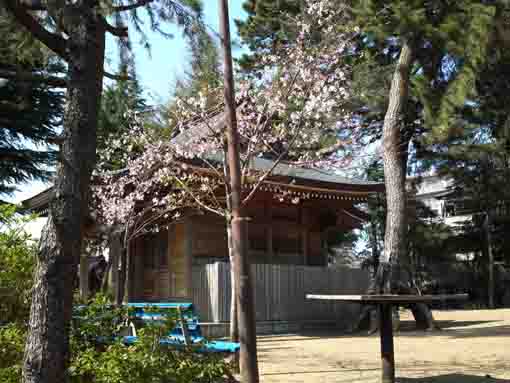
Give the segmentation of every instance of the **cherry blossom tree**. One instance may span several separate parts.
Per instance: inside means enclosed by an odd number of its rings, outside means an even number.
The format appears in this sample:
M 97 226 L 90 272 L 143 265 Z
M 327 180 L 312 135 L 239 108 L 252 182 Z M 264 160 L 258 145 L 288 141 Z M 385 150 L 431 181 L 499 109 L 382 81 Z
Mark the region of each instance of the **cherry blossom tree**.
M 240 153 L 243 195 L 242 204 L 246 205 L 264 182 L 275 170 L 281 161 L 302 166 L 330 168 L 345 164 L 347 158 L 341 154 L 349 142 L 337 135 L 339 126 L 344 128 L 353 124 L 346 105 L 349 95 L 349 67 L 344 59 L 351 54 L 353 31 L 339 32 L 334 26 L 347 17 L 343 9 L 332 1 L 324 1 L 319 4 L 310 1 L 303 14 L 297 19 L 292 20 L 300 31 L 297 43 L 282 47 L 276 54 L 265 56 L 265 77 L 257 81 L 238 81 L 236 101 L 237 125 L 240 138 Z M 210 108 L 210 99 L 217 99 L 218 89 L 209 89 L 209 93 L 199 93 L 198 97 L 177 98 L 174 118 L 167 123 L 174 126 L 179 138 L 169 142 L 153 140 L 138 127 L 134 117 L 133 135 L 113 140 L 110 151 L 105 152 L 99 163 L 106 162 L 112 153 L 127 147 L 144 148 L 141 155 L 125 150 L 127 167 L 119 172 L 103 174 L 96 190 L 99 215 L 107 225 L 125 225 L 125 248 L 131 239 L 179 219 L 186 209 L 194 209 L 219 215 L 225 217 L 230 238 L 231 205 L 229 199 L 229 174 L 226 161 L 225 120 L 222 103 Z M 264 171 L 254 169 L 253 160 L 260 157 L 273 160 L 272 165 Z M 236 303 L 232 299 L 231 334 L 233 339 L 237 339 Z M 299 203 L 298 199 L 290 197 L 282 191 L 275 198 Z M 316 39 L 317 20 L 321 30 L 321 39 Z M 229 239 L 229 252 L 231 257 L 231 248 Z

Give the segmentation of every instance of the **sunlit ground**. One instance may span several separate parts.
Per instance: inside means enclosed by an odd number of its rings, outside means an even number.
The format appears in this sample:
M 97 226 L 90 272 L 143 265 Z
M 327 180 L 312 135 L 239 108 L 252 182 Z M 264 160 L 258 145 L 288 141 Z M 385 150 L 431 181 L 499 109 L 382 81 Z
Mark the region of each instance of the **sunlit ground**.
M 430 333 L 412 331 L 409 315 L 405 312 L 402 316 L 404 329 L 395 335 L 395 352 L 398 381 L 404 383 L 455 383 L 510 382 L 510 308 L 501 310 L 445 311 L 435 311 L 434 316 L 444 330 Z M 260 336 L 258 346 L 261 377 L 262 382 L 318 382 L 378 382 L 380 378 L 380 347 L 378 335 L 367 336 L 362 334 L 348 335 L 316 331 L 297 335 L 279 336 Z

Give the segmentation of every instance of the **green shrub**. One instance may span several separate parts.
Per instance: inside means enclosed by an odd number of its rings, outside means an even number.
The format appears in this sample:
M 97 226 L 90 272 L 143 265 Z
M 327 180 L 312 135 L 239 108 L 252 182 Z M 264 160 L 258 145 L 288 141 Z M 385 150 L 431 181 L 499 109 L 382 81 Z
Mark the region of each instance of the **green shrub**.
M 30 292 L 33 281 L 33 272 L 35 264 L 35 244 L 30 235 L 24 229 L 24 225 L 34 219 L 34 216 L 23 217 L 16 214 L 14 205 L 0 205 L 0 325 L 15 322 L 24 322 L 28 319 L 28 315 L 30 307 Z
M 127 346 L 111 335 L 118 334 L 130 315 L 125 308 L 113 308 L 107 304 L 106 298 L 99 296 L 79 313 L 79 319 L 74 322 L 72 333 L 72 349 L 73 354 L 69 370 L 72 382 L 81 383 L 165 383 L 169 382 L 184 383 L 210 383 L 223 381 L 229 371 L 229 367 L 219 356 L 213 355 L 196 354 L 192 349 L 178 351 L 168 346 L 160 345 L 160 340 L 175 324 L 175 318 L 169 317 L 165 323 L 151 322 L 137 332 L 138 340 L 135 344 Z M 102 342 L 97 342 L 97 336 L 101 337 Z
M 138 342 L 127 347 L 116 338 L 129 319 L 129 313 L 126 308 L 117 308 L 110 305 L 107 297 L 99 295 L 87 305 L 75 312 L 70 334 L 71 350 L 69 369 L 70 382 L 77 383 L 211 383 L 224 381 L 224 376 L 228 375 L 229 367 L 221 358 L 215 355 L 200 355 L 190 350 L 178 351 L 169 347 L 161 346 L 159 341 L 175 324 L 175 318 L 170 318 L 164 323 L 155 322 L 147 325 L 138 332 Z M 30 303 L 30 294 L 35 263 L 35 244 L 29 235 L 23 229 L 23 225 L 34 217 L 19 217 L 12 206 L 0 205 L 0 383 L 18 383 L 21 379 L 22 363 Z
M 18 383 L 21 379 L 21 370 L 25 339 L 25 329 L 18 324 L 13 324 L 15 323 L 0 327 L 0 382 L 5 383 Z

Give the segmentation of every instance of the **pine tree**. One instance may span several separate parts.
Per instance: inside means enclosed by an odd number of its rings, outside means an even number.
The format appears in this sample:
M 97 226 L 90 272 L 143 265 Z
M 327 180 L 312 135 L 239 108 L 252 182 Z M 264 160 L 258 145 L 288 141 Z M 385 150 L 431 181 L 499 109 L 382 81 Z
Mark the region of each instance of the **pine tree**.
M 55 164 L 56 152 L 49 146 L 55 139 L 62 120 L 64 91 L 38 78 L 37 74 L 49 74 L 55 76 L 63 70 L 62 65 L 39 44 L 31 40 L 29 35 L 18 30 L 10 17 L 4 13 L 0 13 L 0 34 L 6 37 L 0 41 L 0 77 L 21 71 L 28 75 L 24 78 L 4 78 L 0 86 L 0 194 L 11 193 L 17 185 L 33 180 L 47 180 L 53 174 L 51 170 Z
M 152 114 L 152 109 L 146 104 L 146 100 L 143 96 L 143 91 L 137 79 L 134 67 L 128 71 L 124 70 L 122 64 L 119 73 L 129 72 L 129 80 L 123 80 L 114 82 L 106 86 L 102 95 L 100 108 L 98 116 L 98 125 L 97 150 L 99 162 L 96 164 L 100 171 L 118 170 L 126 166 L 128 152 L 135 153 L 138 151 L 129 150 L 128 146 L 137 146 L 138 142 L 127 142 L 125 137 L 131 137 L 130 130 L 141 121 L 145 120 L 147 115 Z M 140 146 L 140 150 L 144 149 Z
M 260 61 L 264 54 L 272 53 L 280 45 L 295 40 L 295 31 L 291 23 L 287 21 L 286 15 L 297 15 L 300 11 L 304 0 L 246 0 L 243 4 L 243 8 L 249 16 L 244 20 L 235 20 L 242 43 L 248 47 L 251 53 L 242 55 L 238 62 L 243 71 L 248 74 L 260 76 Z
M 505 250 L 510 244 L 505 233 L 507 229 L 510 215 L 508 211 L 510 196 L 505 185 L 510 174 L 509 161 L 510 116 L 507 106 L 509 101 L 510 83 L 510 74 L 509 70 L 510 56 L 507 52 L 507 45 L 497 38 L 490 43 L 487 58 L 474 85 L 474 91 L 469 103 L 458 109 L 450 120 L 450 130 L 447 139 L 433 145 L 423 154 L 426 158 L 425 165 L 435 167 L 440 174 L 453 180 L 452 198 L 468 205 L 474 217 L 463 225 L 461 235 L 467 238 L 474 238 L 472 250 L 481 256 L 479 260 L 485 270 L 480 277 L 484 285 L 488 286 L 492 285 L 484 296 L 491 301 L 498 286 L 494 286 L 494 277 L 487 280 L 487 276 L 493 275 L 493 260 L 506 261 Z
M 98 114 L 103 84 L 106 35 L 110 34 L 120 39 L 121 53 L 129 50 L 128 23 L 134 23 L 144 42 L 150 45 L 141 27 L 140 8 L 146 12 L 152 30 L 164 33 L 160 24 L 168 22 L 180 24 L 185 31 L 189 31 L 194 22 L 193 11 L 201 6 L 197 0 L 175 1 L 144 1 L 138 2 L 77 0 L 72 2 L 25 0 L 27 1 L 3 0 L 0 5 L 15 21 L 19 28 L 27 31 L 33 38 L 45 45 L 67 64 L 65 83 L 67 87 L 66 100 L 55 186 L 55 196 L 50 205 L 48 221 L 42 233 L 31 306 L 30 323 L 24 357 L 23 383 L 62 383 L 67 381 L 67 365 L 69 354 L 69 337 L 68 331 L 72 315 L 73 291 L 78 261 L 82 247 L 85 226 L 89 213 L 89 194 L 90 180 L 96 160 Z M 112 18 L 115 25 L 108 23 Z
M 192 99 L 205 98 L 205 109 L 214 108 L 223 102 L 220 89 L 223 79 L 220 67 L 219 51 L 215 41 L 204 26 L 196 25 L 194 33 L 186 38 L 190 49 L 189 71 L 186 72 L 184 77 L 178 81 L 172 95 L 170 103 L 163 110 L 163 116 L 165 120 L 165 124 L 158 131 L 154 131 L 155 135 L 170 137 L 176 133 L 175 126 L 184 119 L 177 104 L 178 102 L 183 101 L 186 103 L 188 99 Z
M 463 105 L 470 94 L 469 84 L 480 70 L 495 14 L 495 6 L 478 1 L 459 1 L 455 2 L 433 1 L 390 1 L 366 0 L 354 4 L 355 22 L 362 30 L 362 38 L 369 48 L 377 47 L 385 52 L 380 57 L 396 60 L 388 93 L 382 130 L 383 156 L 387 203 L 387 220 L 383 251 L 377 277 L 378 291 L 393 292 L 413 291 L 412 275 L 409 271 L 411 263 L 408 245 L 407 199 L 405 190 L 410 142 L 423 127 L 433 128 L 435 135 L 445 134 L 449 129 L 447 122 L 455 110 Z M 431 328 L 434 324 L 429 310 L 423 305 L 413 305 L 412 310 L 418 325 Z M 466 24 L 471 27 L 466 31 Z

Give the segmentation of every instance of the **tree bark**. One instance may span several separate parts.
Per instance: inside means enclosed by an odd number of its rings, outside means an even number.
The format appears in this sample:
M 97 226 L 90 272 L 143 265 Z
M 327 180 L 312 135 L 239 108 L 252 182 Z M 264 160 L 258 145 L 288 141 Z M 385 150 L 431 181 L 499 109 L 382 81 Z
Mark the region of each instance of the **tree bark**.
M 126 304 L 128 303 L 130 298 L 131 292 L 131 278 L 132 274 L 131 265 L 131 245 L 129 240 L 126 245 L 125 254 L 123 260 L 123 288 L 122 302 Z
M 379 293 L 409 293 L 414 291 L 410 283 L 411 277 L 408 270 L 409 262 L 407 251 L 407 236 L 406 181 L 407 155 L 409 140 L 404 130 L 405 110 L 408 98 L 411 68 L 414 60 L 413 44 L 408 40 L 404 40 L 389 92 L 389 101 L 383 127 L 383 160 L 386 192 L 387 208 L 386 226 L 383 251 L 376 277 L 376 285 Z M 421 304 L 414 304 L 411 308 L 418 327 L 434 328 L 433 318 L 428 306 Z
M 120 268 L 118 280 L 118 286 L 116 290 L 116 295 L 115 300 L 117 307 L 122 305 L 125 294 L 126 281 L 127 277 L 126 278 L 127 272 L 127 248 L 123 247 L 121 251 L 120 262 Z
M 226 216 L 227 238 L 228 250 L 230 266 L 231 286 L 231 298 L 230 321 L 230 325 L 229 332 L 231 341 L 235 342 L 239 342 L 239 324 L 238 317 L 237 294 L 236 282 L 235 261 L 233 252 L 231 218 L 230 213 L 232 208 L 230 186 L 230 179 L 228 163 L 228 148 L 224 146 L 223 168 L 225 180 L 226 204 L 228 214 Z
M 370 225 L 369 238 L 372 249 L 372 254 L 373 268 L 372 277 L 375 278 L 380 261 L 380 255 L 378 243 L 377 226 L 377 225 L 374 219 L 370 222 Z
M 231 224 L 229 221 L 227 224 L 227 236 L 229 255 L 230 266 L 231 284 L 231 299 L 230 322 L 230 337 L 231 341 L 235 342 L 239 342 L 239 331 L 238 312 L 237 299 L 236 276 L 236 272 L 234 267 L 235 261 L 233 252 L 232 239 L 232 231 Z
M 243 214 L 241 187 L 241 167 L 239 153 L 239 140 L 237 128 L 236 111 L 232 62 L 229 22 L 228 4 L 227 0 L 219 0 L 219 8 L 220 30 L 224 55 L 224 93 L 227 127 L 228 165 L 230 178 L 231 204 L 231 228 L 232 250 L 236 282 L 240 341 L 241 346 L 240 355 L 241 380 L 245 383 L 258 383 L 259 379 L 257 358 L 256 337 L 256 332 L 253 297 L 249 264 L 247 258 L 247 252 L 246 219 Z
M 121 255 L 122 250 L 121 237 L 121 233 L 115 232 L 110 236 L 109 249 L 109 271 L 105 279 L 107 282 L 107 290 L 112 294 L 113 300 L 116 300 L 118 295 L 119 281 L 119 262 Z M 104 292 L 108 291 L 103 290 Z
M 491 231 L 492 227 L 491 206 L 489 173 L 490 175 L 490 160 L 488 154 L 484 154 L 482 158 L 482 168 L 485 192 L 485 216 L 484 225 L 486 248 L 488 272 L 487 296 L 488 308 L 493 309 L 495 308 L 494 297 L 494 256 L 492 242 L 492 235 Z
M 401 133 L 402 120 L 409 90 L 410 72 L 413 61 L 413 49 L 407 40 L 403 45 L 390 88 L 388 109 L 385 116 L 383 128 L 383 159 L 387 205 L 386 230 L 385 229 L 384 247 L 380 263 L 379 269 L 391 271 L 391 264 L 396 264 L 405 256 L 407 237 L 405 180 L 403 159 L 401 152 L 408 149 L 402 146 Z M 380 287 L 386 293 L 391 292 L 390 278 L 384 278 Z
M 87 254 L 82 254 L 80 257 L 79 287 L 80 291 L 80 296 L 85 302 L 88 298 L 90 289 L 89 282 L 89 259 Z
M 67 365 L 69 353 L 68 330 L 72 315 L 73 293 L 84 232 L 83 228 L 88 211 L 90 177 L 95 163 L 97 118 L 102 85 L 105 39 L 102 17 L 85 3 L 78 2 L 71 6 L 72 22 L 68 26 L 67 54 L 68 75 L 67 105 L 63 126 L 64 139 L 60 152 L 60 159 L 55 186 L 55 198 L 51 203 L 48 221 L 43 231 L 38 252 L 38 261 L 32 298 L 28 335 L 25 350 L 22 382 L 27 383 L 63 383 L 67 381 Z
M 491 232 L 492 222 L 489 208 L 486 213 L 486 220 L 485 220 L 487 248 L 488 258 L 488 305 L 489 309 L 495 309 L 494 294 L 495 289 L 494 272 L 494 254 L 492 250 L 492 234 Z

